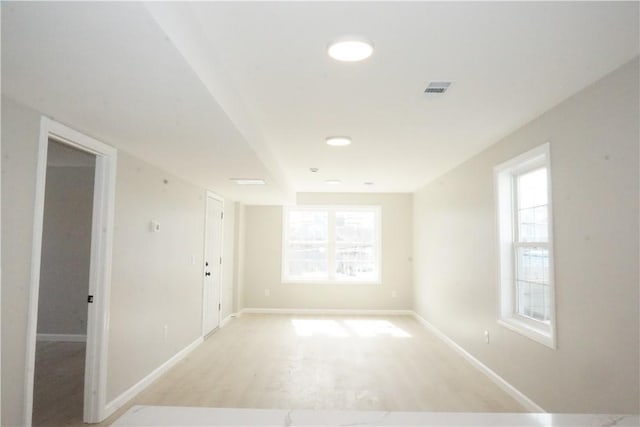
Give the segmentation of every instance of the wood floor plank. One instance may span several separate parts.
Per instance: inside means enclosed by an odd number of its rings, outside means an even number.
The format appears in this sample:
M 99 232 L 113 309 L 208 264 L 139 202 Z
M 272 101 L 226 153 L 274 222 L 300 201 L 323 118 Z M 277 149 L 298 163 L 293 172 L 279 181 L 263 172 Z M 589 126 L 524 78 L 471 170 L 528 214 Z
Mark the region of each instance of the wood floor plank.
M 84 342 L 54 342 L 38 341 L 36 347 L 36 357 L 34 381 L 34 397 L 32 425 L 38 427 L 55 427 L 69 425 L 81 425 L 83 412 L 84 374 L 85 352 L 86 346 Z

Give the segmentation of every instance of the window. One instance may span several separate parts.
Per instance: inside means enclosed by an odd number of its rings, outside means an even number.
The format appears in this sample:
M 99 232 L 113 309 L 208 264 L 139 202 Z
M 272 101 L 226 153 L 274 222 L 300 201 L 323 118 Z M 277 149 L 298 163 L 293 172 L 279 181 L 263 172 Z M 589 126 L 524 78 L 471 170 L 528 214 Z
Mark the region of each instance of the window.
M 497 166 L 494 170 L 497 210 L 499 249 L 499 294 L 500 298 L 499 317 L 500 323 L 522 334 L 551 347 L 555 349 L 554 296 L 552 242 L 551 190 L 549 145 L 548 143 Z
M 299 207 L 285 208 L 283 222 L 283 257 L 282 276 L 284 282 L 313 282 L 376 283 L 380 281 L 380 207 L 346 206 L 325 207 L 305 206 Z

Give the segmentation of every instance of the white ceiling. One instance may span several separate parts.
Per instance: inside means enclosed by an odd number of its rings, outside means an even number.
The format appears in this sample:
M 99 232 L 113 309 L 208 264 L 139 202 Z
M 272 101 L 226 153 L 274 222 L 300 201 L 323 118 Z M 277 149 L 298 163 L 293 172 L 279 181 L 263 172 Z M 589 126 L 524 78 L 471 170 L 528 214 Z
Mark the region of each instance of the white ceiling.
M 639 54 L 639 2 L 583 2 L 498 3 L 476 2 L 282 2 L 60 3 L 15 4 L 2 2 L 2 90 L 6 95 L 187 179 L 247 203 L 282 203 L 295 191 L 412 192 Z M 338 63 L 325 54 L 327 42 L 348 33 L 371 38 L 376 48 L 372 57 L 360 63 Z M 454 81 L 450 90 L 442 96 L 425 95 L 424 88 L 433 80 Z M 324 145 L 325 136 L 348 135 L 354 139 L 350 147 L 335 148 Z M 240 187 L 229 182 L 229 178 L 265 178 L 266 187 Z M 342 179 L 342 186 L 326 186 L 324 179 Z
M 155 21 L 142 3 L 88 2 L 58 3 L 54 2 L 14 3 L 2 2 L 2 93 L 59 121 L 189 180 L 233 198 L 251 203 L 268 203 L 288 197 L 287 183 L 270 172 Z M 228 178 L 263 176 L 269 184 L 263 187 L 240 187 Z

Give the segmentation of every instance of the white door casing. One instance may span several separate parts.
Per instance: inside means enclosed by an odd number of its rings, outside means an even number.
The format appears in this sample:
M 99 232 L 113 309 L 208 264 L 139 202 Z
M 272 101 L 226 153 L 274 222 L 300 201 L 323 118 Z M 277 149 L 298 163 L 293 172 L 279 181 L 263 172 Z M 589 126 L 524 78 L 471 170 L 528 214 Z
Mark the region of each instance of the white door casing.
M 203 336 L 207 335 L 220 326 L 220 322 L 222 262 L 223 222 L 223 200 L 210 191 L 206 191 L 204 265 L 203 274 L 204 278 L 203 291 Z
M 28 319 L 25 379 L 25 404 L 23 417 L 24 425 L 31 425 L 33 402 L 33 394 L 39 289 L 47 158 L 49 138 L 92 154 L 96 156 L 94 187 L 89 283 L 89 294 L 94 296 L 93 303 L 88 305 L 87 338 L 85 365 L 84 400 L 84 422 L 96 423 L 106 419 L 106 407 L 107 353 L 109 325 L 108 317 L 109 311 L 114 214 L 117 156 L 116 149 L 92 138 L 45 117 L 41 118 L 35 201 Z

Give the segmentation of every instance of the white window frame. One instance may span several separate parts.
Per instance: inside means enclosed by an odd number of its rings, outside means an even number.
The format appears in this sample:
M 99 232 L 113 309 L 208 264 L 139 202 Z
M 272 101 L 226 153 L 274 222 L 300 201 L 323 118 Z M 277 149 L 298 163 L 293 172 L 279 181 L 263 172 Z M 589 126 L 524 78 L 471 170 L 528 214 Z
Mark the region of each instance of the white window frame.
M 555 285 L 554 274 L 552 194 L 551 175 L 550 144 L 546 143 L 494 167 L 494 189 L 496 208 L 496 226 L 498 237 L 498 323 L 527 337 L 554 349 L 557 348 L 556 335 Z M 544 245 L 548 249 L 549 259 L 549 282 L 550 298 L 549 302 L 550 318 L 548 323 L 544 322 L 518 314 L 516 296 L 516 247 L 528 245 L 524 243 L 518 243 L 517 234 L 517 188 L 516 181 L 518 176 L 541 167 L 545 167 L 547 172 L 548 226 L 548 241 Z M 536 247 L 541 245 L 537 242 Z
M 282 283 L 293 284 L 334 284 L 377 285 L 382 283 L 382 267 L 381 263 L 382 245 L 381 229 L 382 227 L 381 206 L 349 205 L 304 205 L 302 206 L 284 206 L 283 211 L 282 253 L 281 276 Z M 341 211 L 359 211 L 374 212 L 375 216 L 375 239 L 374 246 L 376 254 L 375 259 L 377 267 L 377 277 L 372 280 L 340 280 L 336 279 L 335 271 L 336 245 L 335 227 L 336 212 Z M 294 211 L 304 211 L 323 211 L 328 213 L 328 241 L 327 245 L 328 255 L 328 277 L 316 279 L 312 278 L 307 279 L 289 276 L 287 267 L 288 261 L 288 251 L 289 212 Z

